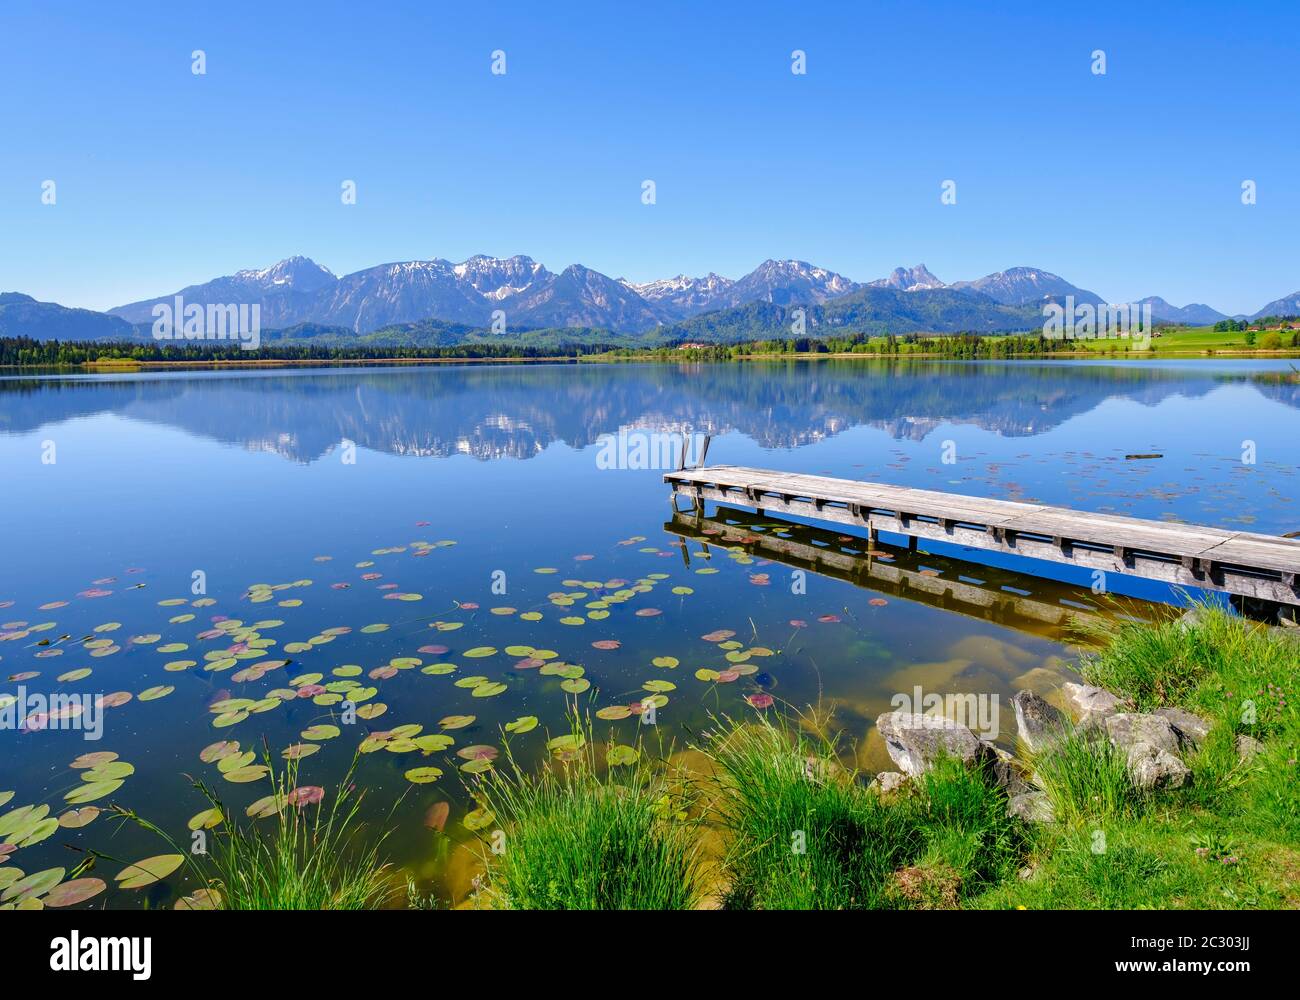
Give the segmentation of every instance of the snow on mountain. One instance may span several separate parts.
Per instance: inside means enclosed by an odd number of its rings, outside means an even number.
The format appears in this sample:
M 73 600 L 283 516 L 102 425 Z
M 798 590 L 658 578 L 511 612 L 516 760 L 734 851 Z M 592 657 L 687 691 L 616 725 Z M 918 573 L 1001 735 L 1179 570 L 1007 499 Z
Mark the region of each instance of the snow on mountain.
M 1099 304 L 1105 301 L 1095 293 L 1077 287 L 1059 276 L 1038 268 L 1028 267 L 1016 267 L 1003 271 L 997 272 L 975 280 L 955 282 L 949 287 L 983 294 L 1004 305 L 1035 305 L 1047 299 L 1060 300 L 1071 294 L 1078 304 L 1086 303 Z
M 910 268 L 897 267 L 887 277 L 868 282 L 867 287 L 884 287 L 895 288 L 905 291 L 912 291 L 946 287 L 945 283 L 932 274 L 923 263 Z
M 1268 316 L 1300 316 L 1300 290 L 1282 298 L 1270 302 L 1251 316 L 1252 319 Z
M 730 305 L 739 305 L 751 302 L 768 302 L 779 305 L 798 305 L 819 304 L 827 300 L 856 290 L 860 285 L 837 273 L 797 260 L 780 261 L 769 259 L 760 264 L 756 269 L 735 282 L 730 291 Z

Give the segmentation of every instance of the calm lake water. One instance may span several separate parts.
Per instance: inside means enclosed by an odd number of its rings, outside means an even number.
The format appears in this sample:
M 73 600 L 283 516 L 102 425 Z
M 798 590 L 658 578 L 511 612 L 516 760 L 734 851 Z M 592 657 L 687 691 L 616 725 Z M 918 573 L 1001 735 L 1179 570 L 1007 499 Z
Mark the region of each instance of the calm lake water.
M 731 715 L 830 705 L 860 766 L 878 771 L 888 763 L 871 725 L 899 691 L 1010 693 L 1057 684 L 1076 657 L 1060 624 L 1064 610 L 1095 605 L 1089 573 L 1023 576 L 1024 565 L 963 562 L 957 548 L 909 554 L 887 535 L 870 561 L 861 538 L 744 515 L 672 518 L 661 468 L 606 469 L 604 434 L 712 433 L 711 460 L 1278 533 L 1299 530 L 1300 390 L 1286 363 L 1231 362 L 1008 364 L 822 362 L 702 366 L 513 365 L 0 378 L 0 703 L 59 692 L 108 697 L 98 742 L 54 725 L 0 729 L 0 831 L 12 809 L 47 805 L 53 818 L 75 806 L 88 769 L 69 767 L 80 754 L 107 751 L 135 768 L 90 805 L 129 805 L 189 844 L 187 820 L 206 805 L 185 775 L 204 778 L 237 813 L 269 790 L 265 781 L 231 782 L 199 753 L 221 739 L 246 749 L 320 746 L 301 761 L 300 783 L 334 788 L 367 734 L 406 725 L 455 740 L 446 750 L 364 753 L 355 776 L 374 815 L 385 814 L 399 796 L 390 848 L 426 891 L 462 899 L 474 870 L 464 822 L 474 781 L 457 749 L 502 746 L 504 723 L 533 715 L 538 727 L 509 738 L 521 761 L 543 760 L 548 736 L 566 732 L 566 701 L 588 710 L 637 704 L 660 686 L 655 736 L 682 749 L 715 713 Z M 80 861 L 67 844 L 130 862 L 170 850 L 153 836 L 101 815 L 82 828 L 63 827 L 0 858 L 1 865 L 31 873 Z M 98 863 L 111 888 L 86 906 L 169 906 L 188 885 L 183 871 L 140 891 L 112 888 L 118 864 Z M 649 730 L 635 716 L 597 723 L 597 736 L 632 744 Z M 1112 592 L 1169 601 L 1156 585 L 1110 579 Z M 426 829 L 424 816 L 441 801 L 451 804 L 444 836 Z M 440 766 L 441 779 L 414 785 L 406 771 Z M 347 698 L 363 711 L 343 718 Z

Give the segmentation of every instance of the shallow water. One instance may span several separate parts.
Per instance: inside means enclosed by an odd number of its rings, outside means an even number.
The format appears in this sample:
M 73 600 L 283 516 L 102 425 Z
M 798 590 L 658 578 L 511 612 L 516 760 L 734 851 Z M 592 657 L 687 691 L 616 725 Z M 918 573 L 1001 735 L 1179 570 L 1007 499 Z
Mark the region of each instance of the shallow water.
M 451 803 L 447 835 L 464 842 L 471 776 L 456 748 L 502 745 L 501 725 L 536 715 L 538 728 L 510 738 L 517 757 L 537 762 L 575 699 L 585 709 L 638 704 L 654 680 L 674 684 L 655 714 L 655 740 L 682 747 L 717 714 L 834 706 L 848 749 L 865 769 L 887 764 L 870 725 L 900 692 L 968 692 L 1006 697 L 1019 686 L 1052 687 L 1075 657 L 1060 624 L 1063 610 L 1096 604 L 1090 573 L 1055 569 L 1056 581 L 1019 573 L 1024 564 L 962 562 L 959 549 L 909 554 L 884 535 L 877 558 L 855 537 L 709 508 L 707 522 L 671 515 L 661 468 L 609 469 L 603 434 L 712 433 L 709 461 L 793 470 L 1276 533 L 1300 529 L 1294 497 L 1300 454 L 1300 389 L 1285 363 L 1042 364 L 813 362 L 702 366 L 514 365 L 0 378 L 0 538 L 0 695 L 131 693 L 130 702 L 104 710 L 102 740 L 71 729 L 0 730 L 0 817 L 25 804 L 66 812 L 65 793 L 87 782 L 68 764 L 81 753 L 111 751 L 136 769 L 101 800 L 133 807 L 188 844 L 187 820 L 205 806 L 185 774 L 213 783 L 234 812 L 267 793 L 266 782 L 230 783 L 198 753 L 218 739 L 281 751 L 316 723 L 339 726 L 301 766 L 300 782 L 333 789 L 366 733 L 414 723 L 435 734 L 446 716 L 474 715 L 446 752 L 364 753 L 355 776 L 376 816 L 402 794 L 389 847 L 428 892 L 462 896 L 472 866 L 422 824 L 431 805 Z M 67 844 L 131 861 L 168 850 L 155 837 L 102 816 L 80 829 L 63 828 L 0 859 L 28 873 L 77 863 Z M 304 686 L 313 674 L 371 689 L 367 720 L 306 696 L 283 700 L 217 729 L 211 703 Z M 169 905 L 187 884 L 181 873 L 139 891 L 111 887 L 118 866 L 104 860 L 96 873 L 112 888 L 86 905 Z M 1110 578 L 1112 593 L 1170 601 L 1166 587 Z M 626 744 L 651 731 L 634 716 L 596 725 Z M 590 689 L 566 694 L 563 674 L 541 663 L 579 665 Z M 408 783 L 405 771 L 433 764 L 445 773 L 431 784 Z M 288 665 L 247 676 L 248 666 L 287 659 Z M 695 671 L 741 669 L 718 682 Z M 456 685 L 477 676 L 497 689 Z M 1009 740 L 1009 706 L 997 735 Z

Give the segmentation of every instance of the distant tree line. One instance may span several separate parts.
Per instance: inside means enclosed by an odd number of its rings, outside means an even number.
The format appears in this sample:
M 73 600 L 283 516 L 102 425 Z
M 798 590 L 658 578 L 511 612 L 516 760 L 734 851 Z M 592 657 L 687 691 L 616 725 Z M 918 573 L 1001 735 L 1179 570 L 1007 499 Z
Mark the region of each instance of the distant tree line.
M 454 359 L 518 359 L 560 356 L 575 357 L 607 351 L 606 345 L 567 346 L 476 343 L 436 347 L 407 345 L 344 346 L 311 344 L 265 344 L 256 350 L 244 350 L 236 344 L 201 343 L 165 344 L 154 342 L 94 343 L 37 340 L 27 337 L 0 338 L 0 366 L 74 366 L 87 363 L 146 362 L 199 363 L 222 361 L 294 361 L 299 362 L 324 361 Z

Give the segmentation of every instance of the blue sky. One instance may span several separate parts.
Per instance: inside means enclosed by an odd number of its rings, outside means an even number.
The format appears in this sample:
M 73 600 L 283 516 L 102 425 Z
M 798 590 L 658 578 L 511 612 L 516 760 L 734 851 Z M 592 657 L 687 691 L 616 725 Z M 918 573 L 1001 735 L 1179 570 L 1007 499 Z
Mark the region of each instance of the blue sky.
M 301 253 L 341 273 L 392 260 L 526 253 L 556 270 L 575 262 L 635 280 L 712 271 L 737 278 L 767 257 L 798 257 L 865 281 L 921 261 L 947 282 L 1022 264 L 1043 267 L 1117 302 L 1152 294 L 1244 313 L 1300 288 L 1300 75 L 1294 66 L 1300 4 L 1285 3 L 1009 4 L 944 3 L 527 4 L 33 3 L 7 1 L 0 16 L 0 289 L 101 309 Z M 940 204 L 940 182 L 957 181 L 957 205 Z M 807 52 L 807 75 L 791 74 L 791 50 Z M 1241 182 L 1257 182 L 1258 204 L 1242 206 Z M 490 74 L 492 50 L 506 51 L 507 74 Z M 357 205 L 341 204 L 340 183 L 357 182 Z M 206 51 L 207 75 L 191 74 L 192 50 Z M 1092 50 L 1106 51 L 1107 75 L 1090 72 Z M 57 204 L 41 205 L 41 182 L 56 181 Z M 641 204 L 642 180 L 656 181 L 657 204 Z

